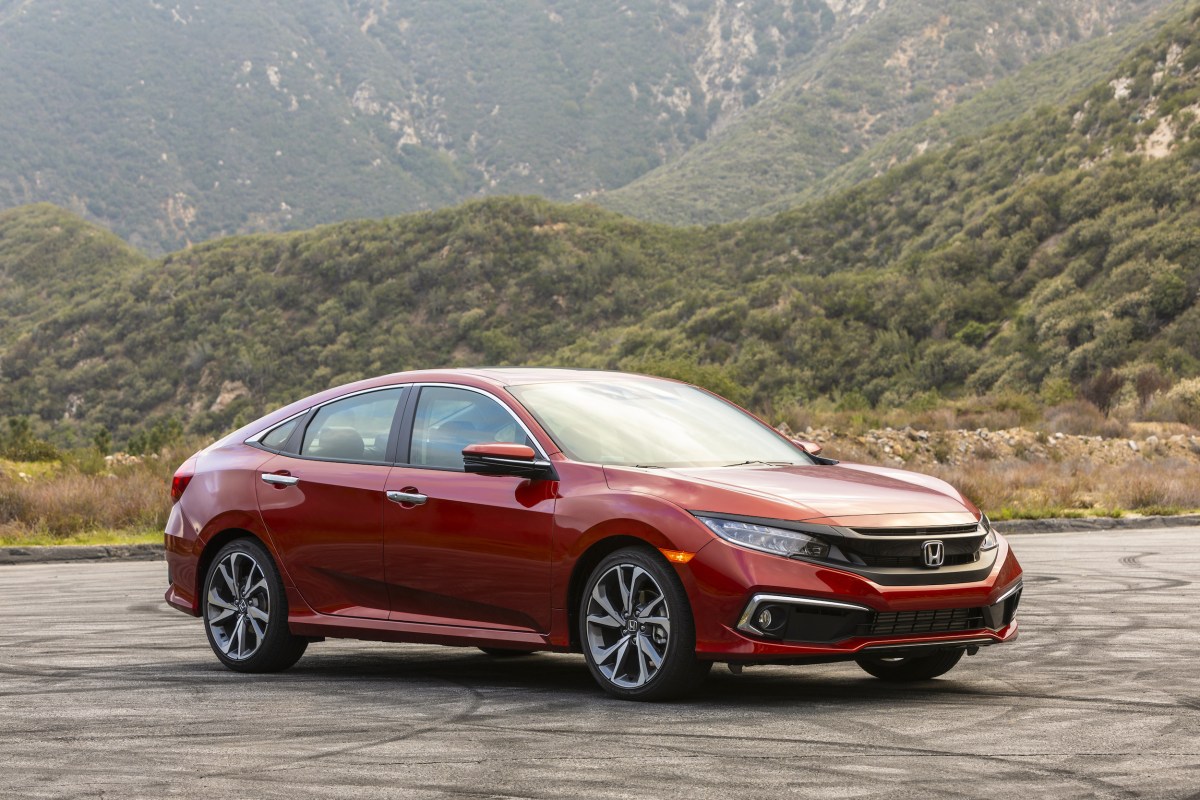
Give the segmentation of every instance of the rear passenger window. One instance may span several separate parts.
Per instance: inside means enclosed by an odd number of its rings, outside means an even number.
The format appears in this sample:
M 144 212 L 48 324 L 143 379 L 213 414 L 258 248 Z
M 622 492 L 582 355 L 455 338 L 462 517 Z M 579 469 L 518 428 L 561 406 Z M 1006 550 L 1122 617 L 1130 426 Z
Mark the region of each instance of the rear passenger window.
M 361 462 L 385 463 L 388 442 L 398 404 L 403 392 L 401 387 L 357 395 L 327 404 L 318 410 L 305 432 L 301 450 L 302 456 Z
M 259 441 L 264 448 L 277 451 L 282 451 L 287 443 L 296 427 L 303 418 L 303 415 L 279 426 L 270 432 Z

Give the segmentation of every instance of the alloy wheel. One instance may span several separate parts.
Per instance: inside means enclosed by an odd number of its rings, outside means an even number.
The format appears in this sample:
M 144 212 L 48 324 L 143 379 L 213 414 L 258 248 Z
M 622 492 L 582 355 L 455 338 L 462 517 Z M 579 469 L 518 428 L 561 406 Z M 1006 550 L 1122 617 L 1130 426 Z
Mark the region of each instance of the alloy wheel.
M 638 565 L 623 563 L 611 567 L 595 583 L 586 607 L 586 638 L 591 658 L 603 676 L 614 685 L 626 689 L 633 689 L 644 686 L 657 675 L 665 659 L 671 634 L 669 610 L 663 589 L 651 574 Z
M 270 615 L 270 592 L 265 573 L 257 560 L 245 552 L 235 551 L 228 553 L 210 573 L 206 606 L 206 622 L 215 644 L 222 654 L 231 660 L 240 661 L 250 658 L 260 649 L 266 637 Z

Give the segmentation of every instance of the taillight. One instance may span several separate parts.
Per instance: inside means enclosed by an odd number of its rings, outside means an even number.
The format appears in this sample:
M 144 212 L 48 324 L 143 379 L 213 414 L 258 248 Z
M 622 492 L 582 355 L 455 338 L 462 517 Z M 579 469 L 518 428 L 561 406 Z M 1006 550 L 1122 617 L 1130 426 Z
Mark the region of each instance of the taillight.
M 195 474 L 182 468 L 172 477 L 171 492 L 172 503 L 176 503 L 179 501 L 194 475 Z

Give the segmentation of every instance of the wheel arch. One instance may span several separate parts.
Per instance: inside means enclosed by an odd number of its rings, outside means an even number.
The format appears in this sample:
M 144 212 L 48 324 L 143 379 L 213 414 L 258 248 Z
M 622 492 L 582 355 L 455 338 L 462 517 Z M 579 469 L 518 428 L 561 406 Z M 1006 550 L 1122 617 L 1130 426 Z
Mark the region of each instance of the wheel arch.
M 652 543 L 644 538 L 628 534 L 613 534 L 592 543 L 578 558 L 573 565 L 567 593 L 567 611 L 569 631 L 569 645 L 571 650 L 577 652 L 581 650 L 578 626 L 579 607 L 582 600 L 582 593 L 587 580 L 597 565 L 610 554 L 626 547 L 636 547 L 654 555 L 669 567 L 669 563 Z
M 253 540 L 263 548 L 271 558 L 274 566 L 278 570 L 274 555 L 268 543 L 251 531 L 241 528 L 234 527 L 225 529 L 211 536 L 205 543 L 197 561 L 195 593 L 198 606 L 203 607 L 203 585 L 210 565 L 218 552 L 229 542 L 244 538 Z

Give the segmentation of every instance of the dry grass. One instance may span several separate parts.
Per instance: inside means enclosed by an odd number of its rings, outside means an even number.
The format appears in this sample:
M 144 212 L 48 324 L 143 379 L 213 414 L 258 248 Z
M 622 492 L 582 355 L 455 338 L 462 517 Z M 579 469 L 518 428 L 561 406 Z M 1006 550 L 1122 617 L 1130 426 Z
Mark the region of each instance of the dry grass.
M 1131 408 L 1122 407 L 1107 415 L 1089 400 L 1057 398 L 1047 405 L 1032 397 L 1005 394 L 952 400 L 930 397 L 902 409 L 846 409 L 822 400 L 787 410 L 779 419 L 799 433 L 808 428 L 837 432 L 827 446 L 827 455 L 848 461 L 898 466 L 875 449 L 863 444 L 863 435 L 889 428 L 929 431 L 932 456 L 939 463 L 926 465 L 904 452 L 905 468 L 928 472 L 949 481 L 996 519 L 1086 516 L 1118 516 L 1125 513 L 1176 514 L 1200 509 L 1200 471 L 1195 460 L 1177 458 L 1179 447 L 1169 453 L 1164 441 L 1175 434 L 1194 435 L 1198 431 L 1175 413 L 1156 416 Z M 1057 433 L 1081 437 L 1099 437 L 1122 444 L 1131 436 L 1140 440 L 1138 453 L 1130 459 L 1088 458 L 1064 448 L 1050 449 L 1046 458 L 1029 452 L 1035 440 L 1024 441 L 1000 454 L 990 443 L 974 442 L 971 451 L 963 455 L 954 445 L 953 431 L 1002 431 L 1020 427 L 1037 433 L 1036 442 L 1043 445 Z M 1200 397 L 1200 387 L 1184 398 Z
M 1122 465 L 1098 464 L 1079 458 L 1056 462 L 1029 463 L 1021 461 L 988 462 L 982 461 L 956 466 L 939 465 L 928 471 L 952 484 L 995 519 L 1089 516 L 1118 516 L 1131 512 L 1142 514 L 1175 514 L 1200 509 L 1200 473 L 1194 463 L 1180 460 L 1133 462 Z
M 33 544 L 57 542 L 115 543 L 164 528 L 170 508 L 169 487 L 171 477 L 178 465 L 197 448 L 189 445 L 169 449 L 158 456 L 131 463 L 108 464 L 96 454 L 77 454 L 52 466 L 44 464 L 32 471 L 24 464 L 0 461 L 0 542 L 7 544 Z

